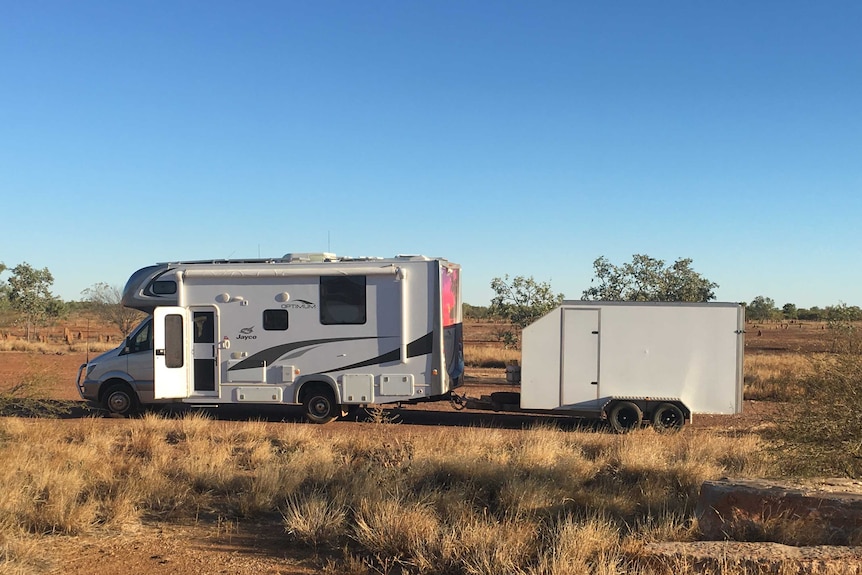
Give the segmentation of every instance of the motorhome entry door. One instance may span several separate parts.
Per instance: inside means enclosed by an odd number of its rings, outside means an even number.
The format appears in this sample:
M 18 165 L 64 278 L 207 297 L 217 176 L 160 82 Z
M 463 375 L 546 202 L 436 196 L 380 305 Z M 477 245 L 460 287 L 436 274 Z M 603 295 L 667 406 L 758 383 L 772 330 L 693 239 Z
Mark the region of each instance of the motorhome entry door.
M 189 349 L 187 343 L 188 323 L 188 312 L 185 308 L 177 307 L 158 307 L 154 310 L 153 325 L 154 375 L 154 399 L 181 398 L 189 397 L 190 356 Z
M 192 371 L 193 391 L 195 395 L 217 395 L 217 343 L 218 339 L 217 328 L 217 316 L 215 307 L 191 307 L 192 319 L 191 325 L 193 346 L 192 351 L 193 362 Z

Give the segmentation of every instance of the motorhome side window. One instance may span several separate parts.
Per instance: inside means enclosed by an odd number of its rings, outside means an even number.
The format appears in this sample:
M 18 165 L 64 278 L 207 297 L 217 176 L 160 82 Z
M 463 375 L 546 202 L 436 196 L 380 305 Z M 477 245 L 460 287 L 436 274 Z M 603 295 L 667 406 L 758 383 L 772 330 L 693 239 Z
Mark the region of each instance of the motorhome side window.
M 270 331 L 283 331 L 288 329 L 288 311 L 283 309 L 268 309 L 263 312 L 263 329 Z
M 177 293 L 177 286 L 176 282 L 172 281 L 162 280 L 152 281 L 150 288 L 153 294 L 158 295 L 171 295 Z
M 325 325 L 352 324 L 366 324 L 366 276 L 320 276 L 320 322 Z
M 150 351 L 152 348 L 152 319 L 143 325 L 129 340 L 128 353 L 138 353 L 144 351 Z

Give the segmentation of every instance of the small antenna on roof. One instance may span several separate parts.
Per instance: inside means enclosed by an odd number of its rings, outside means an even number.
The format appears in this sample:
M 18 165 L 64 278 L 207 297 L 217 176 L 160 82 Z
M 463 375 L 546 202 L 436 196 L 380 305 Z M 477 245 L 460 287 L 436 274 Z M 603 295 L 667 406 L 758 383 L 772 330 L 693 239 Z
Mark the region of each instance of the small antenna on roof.
M 331 233 L 328 229 L 327 234 L 327 252 L 331 253 L 331 239 L 330 237 Z

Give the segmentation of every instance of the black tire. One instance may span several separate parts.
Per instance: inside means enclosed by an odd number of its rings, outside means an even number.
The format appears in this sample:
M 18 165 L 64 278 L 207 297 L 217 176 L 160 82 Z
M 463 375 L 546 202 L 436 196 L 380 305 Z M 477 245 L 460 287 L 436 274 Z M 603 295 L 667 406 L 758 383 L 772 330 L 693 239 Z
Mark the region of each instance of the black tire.
M 102 397 L 101 405 L 106 412 L 112 416 L 129 417 L 136 415 L 140 410 L 140 403 L 136 394 L 127 383 L 116 383 L 110 385 L 105 391 Z
M 322 385 L 316 385 L 304 393 L 303 405 L 306 417 L 311 423 L 324 424 L 332 421 L 341 415 L 341 407 L 337 404 L 335 396 L 332 390 L 328 386 Z
M 660 432 L 669 431 L 677 431 L 683 427 L 685 419 L 683 412 L 677 405 L 669 403 L 661 403 L 654 411 L 652 415 L 652 424 L 655 430 Z
M 608 420 L 613 430 L 618 433 L 624 433 L 637 428 L 641 425 L 643 419 L 643 415 L 642 411 L 635 403 L 627 401 L 620 401 L 613 404 L 608 414 Z

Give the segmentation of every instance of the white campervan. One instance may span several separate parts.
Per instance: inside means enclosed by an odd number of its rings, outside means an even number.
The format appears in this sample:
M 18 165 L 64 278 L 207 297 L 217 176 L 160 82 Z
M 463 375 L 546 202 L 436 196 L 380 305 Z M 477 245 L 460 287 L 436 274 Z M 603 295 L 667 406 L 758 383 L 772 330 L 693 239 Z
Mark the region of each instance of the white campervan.
M 309 420 L 320 423 L 331 421 L 352 406 L 400 402 L 409 403 L 444 397 L 464 381 L 460 281 L 460 266 L 442 259 L 419 256 L 400 256 L 392 258 L 340 258 L 330 254 L 287 254 L 283 258 L 268 260 L 233 260 L 162 263 L 136 271 L 124 289 L 123 304 L 152 314 L 119 347 L 88 362 L 80 367 L 76 384 L 82 397 L 118 414 L 129 414 L 146 403 L 177 402 L 205 406 L 228 404 L 302 404 Z

